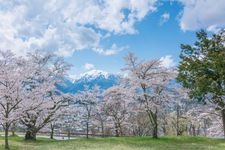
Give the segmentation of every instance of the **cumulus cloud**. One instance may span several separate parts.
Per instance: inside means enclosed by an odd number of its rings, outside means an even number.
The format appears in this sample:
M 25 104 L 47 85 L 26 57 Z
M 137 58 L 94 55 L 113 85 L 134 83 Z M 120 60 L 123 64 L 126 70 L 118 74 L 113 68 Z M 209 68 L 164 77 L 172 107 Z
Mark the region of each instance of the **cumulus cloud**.
M 119 47 L 115 44 L 113 44 L 110 48 L 106 49 L 100 47 L 94 48 L 93 49 L 94 51 L 102 55 L 104 55 L 109 56 L 114 55 L 120 52 L 121 51 L 122 51 L 128 48 L 128 46 Z
M 188 30 L 193 30 L 191 31 L 197 30 L 203 28 L 207 29 L 214 32 L 220 28 L 224 28 L 225 26 L 225 18 L 224 20 L 225 12 L 225 1 L 223 0 L 177 0 L 182 3 L 184 8 L 183 9 L 182 14 L 181 12 L 180 25 L 181 29 L 185 31 Z
M 207 30 L 208 31 L 213 33 L 217 33 L 221 31 L 221 28 L 216 25 L 212 25 L 208 27 Z
M 91 70 L 95 68 L 95 66 L 93 64 L 87 63 L 84 65 L 85 70 Z
M 28 51 L 34 50 L 36 49 L 52 51 L 58 55 L 67 56 L 71 56 L 75 50 L 92 49 L 98 52 L 95 47 L 101 47 L 101 42 L 107 35 L 116 34 L 132 34 L 136 33 L 135 24 L 143 19 L 148 14 L 156 10 L 156 0 L 113 0 L 69 0 L 65 1 L 45 0 L 22 0 L 20 1 L 1 1 L 0 12 L 0 41 L 1 39 L 0 49 L 6 50 L 10 49 L 20 55 L 24 55 Z M 111 48 L 108 50 L 100 50 L 100 53 L 110 55 L 115 53 Z
M 166 12 L 165 13 L 161 15 L 160 19 L 160 23 L 158 24 L 162 25 L 166 23 L 170 18 L 170 14 Z
M 175 65 L 175 63 L 171 55 L 168 55 L 160 58 L 161 64 L 162 66 L 168 68 L 176 66 Z

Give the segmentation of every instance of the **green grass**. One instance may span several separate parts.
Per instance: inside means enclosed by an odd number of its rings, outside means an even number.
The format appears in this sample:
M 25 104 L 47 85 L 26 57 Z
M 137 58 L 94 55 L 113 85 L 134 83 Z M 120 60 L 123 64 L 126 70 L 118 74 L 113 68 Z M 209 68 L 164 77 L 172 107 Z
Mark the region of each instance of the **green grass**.
M 225 150 L 225 139 L 213 139 L 201 137 L 162 137 L 158 139 L 153 139 L 150 137 L 123 137 L 115 138 L 117 137 L 109 138 L 92 138 L 88 139 L 82 138 L 66 141 L 62 141 L 40 138 L 36 141 L 24 141 L 23 138 L 15 137 L 10 137 L 10 146 L 11 150 Z M 1 136 L 0 141 L 1 146 L 0 149 L 4 149 L 3 146 L 4 140 Z

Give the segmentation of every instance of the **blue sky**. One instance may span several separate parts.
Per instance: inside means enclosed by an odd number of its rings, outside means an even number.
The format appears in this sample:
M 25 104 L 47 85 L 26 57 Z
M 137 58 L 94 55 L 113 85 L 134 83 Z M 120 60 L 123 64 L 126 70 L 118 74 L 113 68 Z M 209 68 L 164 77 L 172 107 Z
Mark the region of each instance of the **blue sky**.
M 11 50 L 17 54 L 23 56 L 29 51 L 37 50 L 48 51 L 64 57 L 73 66 L 70 72 L 71 77 L 79 77 L 82 73 L 93 71 L 100 70 L 112 73 L 119 73 L 124 63 L 123 58 L 128 52 L 132 52 L 142 59 L 161 59 L 166 66 L 176 65 L 179 62 L 180 44 L 185 43 L 192 44 L 196 39 L 194 33 L 200 29 L 204 29 L 211 33 L 215 33 L 225 26 L 225 0 L 217 0 L 216 4 L 214 0 L 81 0 L 67 0 L 69 1 L 45 0 L 0 0 L 0 38 L 1 42 L 0 47 L 1 50 Z
M 182 6 L 180 3 L 176 3 L 164 2 L 157 8 L 157 11 L 147 15 L 143 20 L 135 24 L 136 34 L 114 35 L 102 41 L 102 44 L 107 47 L 115 43 L 121 47 L 126 47 L 124 50 L 115 55 L 108 55 L 110 56 L 100 55 L 92 51 L 88 50 L 76 52 L 72 55 L 74 56 L 68 59 L 72 63 L 77 67 L 73 68 L 78 71 L 84 69 L 82 64 L 88 63 L 92 64 L 97 68 L 109 72 L 119 72 L 123 66 L 124 62 L 123 58 L 128 52 L 132 52 L 142 59 L 159 59 L 169 55 L 174 60 L 174 64 L 178 62 L 180 50 L 178 46 L 182 43 L 192 43 L 195 39 L 195 32 L 184 31 L 180 30 L 178 16 L 182 10 Z M 170 15 L 169 19 L 162 24 L 161 21 L 161 16 L 166 13 Z M 73 62 L 77 60 L 78 64 Z

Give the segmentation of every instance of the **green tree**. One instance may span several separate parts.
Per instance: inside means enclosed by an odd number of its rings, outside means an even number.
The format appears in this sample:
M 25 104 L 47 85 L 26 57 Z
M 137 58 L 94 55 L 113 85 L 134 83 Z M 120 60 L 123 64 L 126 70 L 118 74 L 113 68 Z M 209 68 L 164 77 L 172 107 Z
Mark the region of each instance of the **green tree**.
M 180 56 L 181 60 L 178 69 L 179 73 L 177 79 L 184 87 L 190 89 L 190 94 L 189 92 L 190 97 L 201 101 L 205 104 L 212 103 L 215 107 L 216 110 L 221 112 L 223 127 L 223 132 L 225 137 L 225 31 L 215 34 L 210 37 L 207 34 L 204 30 L 202 30 L 196 33 L 197 39 L 193 46 L 185 44 L 181 44 L 181 52 Z

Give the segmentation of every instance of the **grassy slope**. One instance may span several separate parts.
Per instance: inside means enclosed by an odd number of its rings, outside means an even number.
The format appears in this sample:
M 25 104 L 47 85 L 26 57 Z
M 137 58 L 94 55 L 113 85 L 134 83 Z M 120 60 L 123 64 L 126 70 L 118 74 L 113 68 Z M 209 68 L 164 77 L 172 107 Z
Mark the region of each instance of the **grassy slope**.
M 47 139 L 38 139 L 37 141 L 33 142 L 24 141 L 22 138 L 16 137 L 10 137 L 11 150 L 87 150 L 91 149 L 92 150 L 225 150 L 225 140 L 221 139 L 212 139 L 200 137 L 163 137 L 159 139 L 153 139 L 149 137 L 132 137 L 110 138 L 100 138 L 82 139 L 84 138 L 74 140 L 66 141 L 59 141 Z M 0 141 L 1 146 L 0 149 L 3 149 L 4 140 L 1 136 Z

